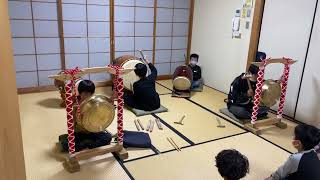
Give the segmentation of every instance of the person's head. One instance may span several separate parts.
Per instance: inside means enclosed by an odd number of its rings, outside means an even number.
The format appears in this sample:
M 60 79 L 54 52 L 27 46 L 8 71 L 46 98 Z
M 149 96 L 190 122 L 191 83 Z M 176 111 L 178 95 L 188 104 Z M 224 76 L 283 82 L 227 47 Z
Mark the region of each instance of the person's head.
M 89 97 L 94 94 L 95 90 L 95 86 L 93 82 L 90 80 L 82 80 L 78 81 L 78 83 L 76 83 L 77 96 L 82 100 L 87 99 L 85 98 Z
M 292 144 L 299 152 L 312 149 L 319 144 L 320 140 L 320 130 L 317 128 L 313 126 L 304 124 L 300 124 L 296 126 L 294 130 L 294 136 Z
M 266 55 L 267 56 L 265 52 L 260 52 L 259 50 L 256 54 L 256 60 L 254 61 L 259 62 L 260 62 L 265 59 L 266 59 Z
M 190 64 L 192 65 L 196 65 L 198 63 L 199 55 L 197 54 L 191 54 L 190 57 Z
M 141 78 L 142 78 L 146 77 L 147 71 L 147 66 L 145 64 L 141 63 L 137 63 L 135 66 L 135 70 L 134 71 L 137 76 Z
M 247 173 L 249 173 L 249 162 L 247 158 L 248 157 L 246 157 L 236 150 L 232 149 L 227 149 L 229 150 L 224 150 L 220 152 L 219 153 L 215 158 L 216 162 L 216 167 L 217 167 L 220 174 L 225 180 L 238 180 L 246 176 Z
M 260 68 L 254 65 L 252 63 L 249 68 L 247 73 L 250 77 L 250 79 L 249 77 L 250 81 L 257 81 L 257 80 L 259 69 Z

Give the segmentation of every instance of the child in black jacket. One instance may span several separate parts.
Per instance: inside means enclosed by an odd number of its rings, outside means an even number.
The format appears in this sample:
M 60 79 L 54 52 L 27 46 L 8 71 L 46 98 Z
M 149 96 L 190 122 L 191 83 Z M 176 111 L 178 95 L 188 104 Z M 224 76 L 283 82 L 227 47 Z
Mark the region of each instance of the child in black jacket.
M 146 62 L 151 70 L 151 74 L 148 76 L 146 76 L 147 72 L 147 67 L 144 63 L 139 63 L 135 65 L 135 69 L 134 71 L 136 75 L 140 77 L 140 80 L 139 80 L 133 84 L 133 94 L 131 95 L 125 95 L 124 97 L 124 101 L 126 105 L 132 108 L 134 108 L 147 111 L 152 111 L 157 109 L 160 108 L 160 99 L 158 94 L 156 91 L 155 84 L 157 76 L 157 70 L 154 65 L 146 60 Z

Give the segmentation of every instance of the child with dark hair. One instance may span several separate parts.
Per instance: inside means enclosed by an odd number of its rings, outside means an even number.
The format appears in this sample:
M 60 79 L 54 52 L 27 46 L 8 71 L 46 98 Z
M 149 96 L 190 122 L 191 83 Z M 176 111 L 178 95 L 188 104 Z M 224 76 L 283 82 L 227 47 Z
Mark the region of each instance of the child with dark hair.
M 145 64 L 141 63 L 136 64 L 134 72 L 141 79 L 134 83 L 133 84 L 133 94 L 131 95 L 126 94 L 124 97 L 124 101 L 126 105 L 132 108 L 134 108 L 147 111 L 152 111 L 157 109 L 160 108 L 160 100 L 159 95 L 156 91 L 155 84 L 157 76 L 157 71 L 154 65 L 153 64 L 148 62 L 148 60 L 145 60 L 149 67 L 151 71 L 150 75 L 146 76 L 147 72 L 147 67 Z
M 77 81 L 75 85 L 76 95 L 78 97 L 79 103 L 80 103 L 87 98 L 91 96 L 95 93 L 95 84 L 90 80 L 81 80 Z
M 247 72 L 242 74 L 234 79 L 235 80 L 231 83 L 230 90 L 228 95 L 227 104 L 228 110 L 237 118 L 241 120 L 246 119 L 250 119 L 251 117 L 252 112 L 254 95 L 256 88 L 257 80 L 259 69 L 258 67 L 252 64 L 249 68 Z M 261 118 L 267 116 L 267 112 L 270 111 L 268 107 L 261 106 L 258 111 L 258 118 Z M 265 53 L 259 52 L 258 51 L 256 61 L 259 62 L 263 59 L 265 59 Z M 249 84 L 249 82 L 251 87 L 250 89 Z
M 197 88 L 201 86 L 203 82 L 202 81 L 201 71 L 201 67 L 197 65 L 199 59 L 199 55 L 197 54 L 191 54 L 190 57 L 190 62 L 189 66 L 191 69 L 193 73 L 193 78 L 192 82 L 191 89 L 193 89 Z
M 230 150 L 224 150 L 219 153 L 215 158 L 216 162 L 216 167 L 217 167 L 220 174 L 225 180 L 238 180 L 246 176 L 247 173 L 249 173 L 249 162 L 247 158 L 239 152 L 238 151 L 233 149 L 228 149 Z
M 295 127 L 294 132 L 294 138 L 292 143 L 294 147 L 298 150 L 298 153 L 291 155 L 285 163 L 277 169 L 277 171 L 272 174 L 270 178 L 266 178 L 266 180 L 279 180 L 283 179 L 290 180 L 320 180 L 320 162 L 319 155 L 316 150 L 317 146 L 320 142 L 320 130 L 315 127 L 308 125 L 302 125 L 302 124 Z
M 73 110 L 75 137 L 75 148 L 77 152 L 88 148 L 90 149 L 110 144 L 112 137 L 112 136 L 109 132 L 105 131 L 97 132 L 90 132 L 85 129 L 80 125 L 78 124 L 76 119 L 80 117 L 77 117 L 77 107 L 78 106 L 74 105 Z M 75 85 L 75 93 L 79 102 L 79 104 L 86 100 L 86 99 L 91 97 L 95 92 L 95 84 L 90 80 L 78 80 Z M 59 142 L 62 148 L 63 153 L 68 151 L 68 134 L 64 134 L 59 136 Z

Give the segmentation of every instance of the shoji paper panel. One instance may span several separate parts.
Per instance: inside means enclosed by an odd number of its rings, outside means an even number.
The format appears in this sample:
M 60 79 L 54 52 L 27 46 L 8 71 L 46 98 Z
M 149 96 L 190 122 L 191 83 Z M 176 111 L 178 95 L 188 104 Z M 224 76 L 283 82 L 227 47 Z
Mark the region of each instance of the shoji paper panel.
M 171 66 L 172 46 L 173 18 L 173 14 L 174 10 L 173 7 L 174 1 L 172 0 L 168 0 L 164 1 L 157 1 L 157 15 L 156 19 L 157 21 L 156 30 L 156 34 L 155 59 L 155 63 L 160 75 L 169 75 L 171 72 Z
M 154 1 L 152 0 L 148 0 L 144 1 L 138 0 L 140 1 L 136 1 L 135 14 L 135 54 L 138 58 L 142 56 L 136 51 L 139 50 L 143 50 L 144 54 L 150 62 L 152 62 L 153 56 L 152 52 L 153 48 L 153 40 L 154 20 Z
M 64 36 L 66 57 L 66 64 L 67 68 L 71 68 L 78 67 L 82 68 L 86 67 L 107 66 L 110 62 L 110 33 L 109 0 L 100 0 L 80 1 L 70 2 L 71 0 L 67 1 L 63 1 Z M 101 74 L 90 74 L 89 76 L 92 81 L 106 81 L 110 79 L 109 75 L 103 73 Z M 66 4 L 71 3 L 73 4 Z
M 115 29 L 115 54 L 116 58 L 119 56 L 128 54 L 129 55 L 134 55 L 135 48 L 134 45 L 134 31 L 135 9 L 135 5 L 133 0 L 128 0 L 124 1 L 120 0 L 122 1 L 115 1 L 114 13 L 115 11 L 114 17 L 115 25 L 114 23 Z
M 185 59 L 184 57 L 187 53 L 188 34 L 189 12 L 190 11 L 189 7 L 190 1 L 188 0 L 177 0 L 171 1 L 168 0 L 164 1 L 158 1 L 157 15 L 156 46 L 156 50 L 155 55 L 156 63 L 165 63 L 169 62 L 170 66 L 162 66 L 162 68 L 168 67 L 169 74 L 173 73 L 176 67 L 185 63 Z
M 17 74 L 17 87 L 20 88 L 36 87 L 38 86 L 53 85 L 53 81 L 48 79 L 47 75 L 61 70 L 60 49 L 57 16 L 57 4 L 53 1 L 50 0 L 46 1 L 10 1 L 9 6 L 13 41 L 14 55 Z

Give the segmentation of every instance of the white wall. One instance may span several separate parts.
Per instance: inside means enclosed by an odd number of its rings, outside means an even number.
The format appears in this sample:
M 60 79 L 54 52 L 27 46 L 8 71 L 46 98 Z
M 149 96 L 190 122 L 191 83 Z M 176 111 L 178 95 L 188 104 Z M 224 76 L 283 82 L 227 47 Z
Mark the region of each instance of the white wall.
M 203 77 L 206 84 L 224 92 L 228 93 L 230 84 L 236 76 L 245 71 L 246 68 L 247 58 L 249 47 L 250 36 L 251 30 L 246 30 L 242 23 L 242 39 L 232 39 L 232 19 L 234 16 L 236 9 L 242 7 L 242 1 L 228 0 L 196 0 L 195 4 L 193 24 L 193 32 L 191 52 L 194 53 L 198 53 L 200 56 L 199 62 L 203 70 Z M 243 24 L 246 21 L 242 20 Z
M 288 57 L 299 61 L 297 63 L 291 66 L 290 76 L 285 107 L 284 111 L 286 115 L 293 117 L 297 99 L 301 77 L 309 39 L 314 12 L 316 0 L 266 0 L 261 32 L 259 46 L 259 50 L 266 52 L 268 57 Z M 266 78 L 279 78 L 282 74 L 283 70 L 283 66 L 275 65 L 271 65 L 267 67 L 266 74 Z
M 319 69 L 320 65 L 319 60 L 320 62 L 320 53 L 319 49 L 320 45 L 320 7 L 318 4 L 317 11 L 314 26 L 308 54 L 302 82 L 300 96 L 298 102 L 297 110 L 296 115 L 296 119 L 303 122 L 314 125 L 320 128 L 320 95 L 320 73 Z

